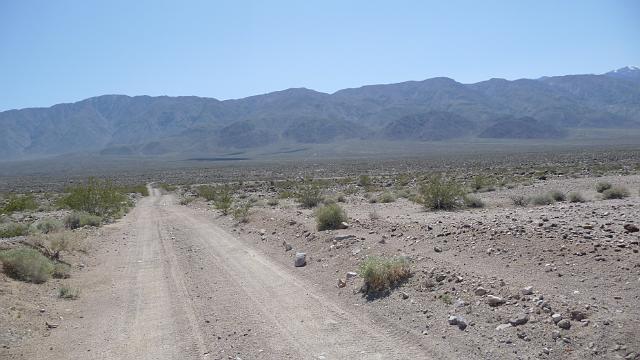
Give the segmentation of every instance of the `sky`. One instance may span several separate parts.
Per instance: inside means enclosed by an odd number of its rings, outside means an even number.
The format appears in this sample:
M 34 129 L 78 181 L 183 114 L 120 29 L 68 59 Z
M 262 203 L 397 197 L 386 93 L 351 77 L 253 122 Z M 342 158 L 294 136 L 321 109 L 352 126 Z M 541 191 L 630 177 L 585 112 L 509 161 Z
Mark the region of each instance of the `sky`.
M 106 94 L 147 95 L 192 95 L 222 99 L 239 98 L 294 87 L 303 87 L 330 93 L 343 88 L 446 76 L 465 84 L 496 77 L 511 79 L 582 73 L 602 73 L 628 65 L 640 65 L 640 0 L 605 0 L 433 1 L 322 0 L 268 1 L 56 0 L 0 0 L 0 110 L 46 106 Z

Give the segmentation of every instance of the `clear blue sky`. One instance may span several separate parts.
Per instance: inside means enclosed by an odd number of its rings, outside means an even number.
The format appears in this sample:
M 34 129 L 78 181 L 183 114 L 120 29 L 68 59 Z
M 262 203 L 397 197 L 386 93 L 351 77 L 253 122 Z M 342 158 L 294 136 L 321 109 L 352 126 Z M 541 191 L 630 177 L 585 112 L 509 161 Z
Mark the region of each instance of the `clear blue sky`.
M 525 1 L 378 1 L 372 0 L 274 1 L 181 1 L 0 0 L 0 110 L 76 101 L 101 94 L 196 95 L 221 99 L 236 98 L 294 87 L 305 87 L 326 92 L 368 84 L 397 82 L 445 76 L 467 83 L 497 77 L 510 79 L 576 73 L 600 73 L 627 65 L 640 65 L 640 1 L 539 0 Z

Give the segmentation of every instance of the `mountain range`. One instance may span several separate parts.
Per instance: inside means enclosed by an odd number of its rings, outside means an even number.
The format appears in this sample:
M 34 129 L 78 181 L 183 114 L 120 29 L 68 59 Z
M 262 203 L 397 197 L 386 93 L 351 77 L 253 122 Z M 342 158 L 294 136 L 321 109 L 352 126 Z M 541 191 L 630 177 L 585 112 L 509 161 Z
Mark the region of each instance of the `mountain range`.
M 218 154 L 277 145 L 335 143 L 350 139 L 401 141 L 445 141 L 458 138 L 533 139 L 562 139 L 567 137 L 571 129 L 598 128 L 640 128 L 640 68 L 627 67 L 599 75 L 573 75 L 514 80 L 492 79 L 472 84 L 464 84 L 442 77 L 384 85 L 374 85 L 342 90 L 329 94 L 302 88 L 295 88 L 239 99 L 223 101 L 193 96 L 168 97 L 106 95 L 94 97 L 74 103 L 60 104 L 47 108 L 30 108 L 0 112 L 0 160 L 11 160 L 45 157 L 73 153 L 96 153 L 106 155 L 158 156 L 169 155 Z

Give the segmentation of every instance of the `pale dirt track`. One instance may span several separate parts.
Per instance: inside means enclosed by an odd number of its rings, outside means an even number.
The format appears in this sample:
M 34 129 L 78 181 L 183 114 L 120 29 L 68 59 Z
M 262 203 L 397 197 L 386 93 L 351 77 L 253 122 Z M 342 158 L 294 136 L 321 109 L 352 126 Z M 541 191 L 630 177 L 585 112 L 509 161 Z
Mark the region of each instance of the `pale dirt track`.
M 401 330 L 376 322 L 363 310 L 346 306 L 324 295 L 296 273 L 299 269 L 279 264 L 245 244 L 214 224 L 211 216 L 207 217 L 176 203 L 171 195 L 162 195 L 154 188 L 150 197 L 142 199 L 129 215 L 118 223 L 106 240 L 113 244 L 101 263 L 83 276 L 85 284 L 81 299 L 74 304 L 79 310 L 62 321 L 60 327 L 51 331 L 51 336 L 26 343 L 13 357 L 33 359 L 220 359 L 413 359 L 447 358 L 446 354 L 429 351 L 417 345 L 420 341 Z

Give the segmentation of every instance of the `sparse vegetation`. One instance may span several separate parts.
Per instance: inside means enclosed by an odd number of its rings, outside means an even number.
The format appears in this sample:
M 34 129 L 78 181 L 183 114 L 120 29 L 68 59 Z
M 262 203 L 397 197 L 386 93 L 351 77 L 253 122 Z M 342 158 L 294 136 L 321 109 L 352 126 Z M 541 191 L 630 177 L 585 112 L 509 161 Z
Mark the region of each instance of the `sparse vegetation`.
M 233 216 L 235 220 L 242 223 L 246 223 L 249 222 L 249 215 L 251 207 L 252 206 L 250 202 L 246 202 L 244 203 L 239 205 L 233 208 L 232 213 Z
M 630 195 L 629 191 L 625 188 L 621 186 L 613 186 L 608 189 L 603 191 L 602 194 L 603 199 L 622 199 L 627 197 Z
M 373 293 L 383 291 L 395 286 L 406 279 L 411 275 L 410 268 L 408 262 L 404 257 L 386 258 L 369 256 L 365 259 L 360 266 L 360 275 L 364 280 L 364 293 Z
M 326 230 L 334 229 L 338 229 L 342 227 L 342 222 L 347 222 L 347 216 L 345 211 L 337 204 L 329 204 L 317 209 L 316 214 L 317 227 L 319 231 Z
M 188 197 L 184 196 L 180 198 L 179 203 L 181 205 L 187 205 L 191 203 L 194 199 L 194 197 Z
M 464 192 L 459 184 L 453 179 L 446 180 L 439 176 L 433 176 L 420 187 L 420 191 L 423 203 L 426 208 L 432 210 L 452 210 L 460 206 L 463 202 Z
M 11 222 L 6 224 L 0 224 L 0 238 L 8 238 L 27 235 L 29 232 L 29 226 L 23 224 Z
M 82 211 L 94 215 L 105 217 L 120 217 L 124 212 L 131 205 L 126 196 L 111 182 L 107 180 L 102 181 L 94 178 L 90 178 L 86 185 L 79 185 L 68 189 L 68 194 L 60 199 L 60 204 L 64 207 L 78 211 Z
M 278 205 L 279 204 L 279 200 L 276 198 L 271 198 L 267 201 L 267 205 L 270 206 L 272 206 L 273 207 Z
M 119 188 L 120 192 L 125 193 L 123 194 L 132 193 L 137 193 L 143 196 L 149 196 L 148 187 L 144 184 L 138 184 L 136 185 L 122 186 Z
M 39 232 L 44 234 L 48 234 L 59 230 L 63 228 L 63 223 L 55 219 L 47 218 L 39 221 L 33 224 L 33 228 Z
M 54 271 L 54 263 L 35 249 L 21 247 L 0 252 L 0 260 L 3 266 L 3 271 L 9 276 L 15 279 L 27 282 L 38 283 L 46 282 L 50 277 Z
M 561 202 L 566 200 L 566 194 L 558 190 L 553 190 L 548 193 L 548 194 L 554 201 Z
M 549 194 L 538 194 L 540 195 L 535 195 L 530 198 L 529 201 L 532 204 L 538 206 L 549 205 L 554 203 L 555 201 L 553 197 Z
M 319 188 L 315 186 L 304 186 L 299 189 L 296 197 L 301 206 L 305 208 L 313 208 L 317 206 L 323 201 L 323 197 Z
M 102 222 L 102 218 L 99 216 L 90 214 L 86 212 L 82 211 L 75 211 L 65 216 L 64 223 L 65 227 L 71 229 L 75 229 L 87 226 L 99 227 Z
M 611 183 L 602 181 L 603 182 L 600 182 L 596 183 L 596 190 L 598 193 L 602 193 L 607 190 L 612 188 L 612 184 Z
M 9 196 L 4 205 L 0 210 L 0 212 L 8 214 L 19 211 L 24 211 L 33 210 L 37 209 L 38 205 L 32 195 L 19 195 L 13 194 Z
M 366 175 L 360 175 L 358 179 L 358 185 L 362 187 L 368 187 L 372 185 L 372 181 L 370 176 Z
M 464 196 L 463 201 L 464 201 L 464 205 L 469 208 L 483 208 L 485 207 L 485 203 L 479 198 L 474 196 L 466 195 L 468 196 Z
M 383 192 L 378 199 L 378 202 L 383 203 L 388 203 L 395 202 L 396 200 L 396 198 L 394 194 L 390 192 Z
M 510 198 L 513 204 L 516 206 L 524 207 L 528 205 L 529 203 L 529 198 L 526 197 L 522 195 L 513 195 L 515 196 L 511 196 Z
M 571 192 L 568 194 L 568 198 L 569 202 L 574 203 L 581 203 L 586 201 L 582 194 L 578 192 Z
M 227 188 L 223 188 L 220 192 L 217 192 L 215 197 L 213 201 L 214 201 L 214 206 L 216 209 L 221 211 L 224 216 L 228 215 L 233 203 L 233 199 L 231 191 Z
M 63 299 L 74 300 L 78 298 L 80 293 L 79 289 L 66 286 L 63 286 L 58 289 L 58 296 Z

